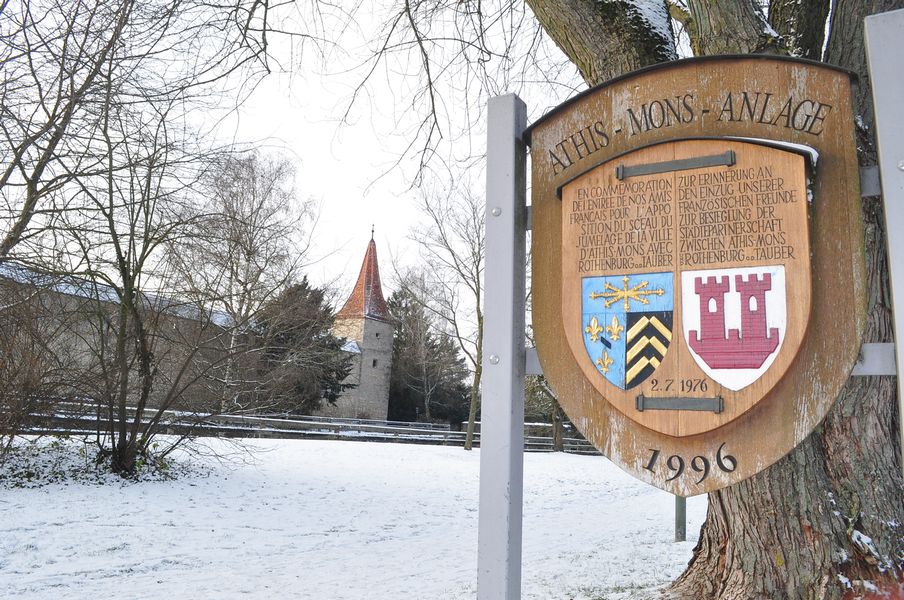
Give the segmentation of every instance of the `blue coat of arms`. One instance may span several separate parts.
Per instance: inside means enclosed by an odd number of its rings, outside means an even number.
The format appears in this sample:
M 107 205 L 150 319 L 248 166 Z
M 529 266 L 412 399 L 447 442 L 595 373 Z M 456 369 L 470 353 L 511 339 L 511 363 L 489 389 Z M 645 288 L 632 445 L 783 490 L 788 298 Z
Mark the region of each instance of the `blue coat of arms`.
M 672 339 L 674 300 L 672 272 L 631 275 L 582 277 L 582 323 L 584 344 L 589 357 L 600 374 L 612 384 L 626 390 L 642 383 L 658 368 L 664 358 Z

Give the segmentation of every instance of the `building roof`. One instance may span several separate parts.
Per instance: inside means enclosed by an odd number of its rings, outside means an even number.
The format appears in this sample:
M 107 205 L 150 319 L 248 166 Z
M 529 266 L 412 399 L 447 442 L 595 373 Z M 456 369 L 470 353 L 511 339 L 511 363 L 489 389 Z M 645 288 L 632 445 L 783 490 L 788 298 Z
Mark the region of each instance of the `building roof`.
M 341 349 L 344 352 L 352 354 L 362 354 L 360 347 L 356 341 L 352 340 L 347 340 Z
M 379 273 L 375 242 L 372 238 L 368 245 L 357 281 L 351 294 L 343 307 L 336 315 L 336 319 L 369 318 L 386 321 L 391 321 L 391 316 L 387 307 L 382 291 Z
M 97 281 L 69 274 L 61 274 L 43 273 L 12 261 L 0 262 L 0 278 L 70 296 L 74 296 L 105 303 L 119 304 L 120 300 L 119 292 L 113 287 Z M 192 302 L 158 294 L 139 291 L 138 297 L 143 301 L 145 308 L 186 319 L 198 321 L 210 320 L 214 324 L 221 327 L 231 327 L 236 324 L 227 313 L 217 310 L 201 310 Z

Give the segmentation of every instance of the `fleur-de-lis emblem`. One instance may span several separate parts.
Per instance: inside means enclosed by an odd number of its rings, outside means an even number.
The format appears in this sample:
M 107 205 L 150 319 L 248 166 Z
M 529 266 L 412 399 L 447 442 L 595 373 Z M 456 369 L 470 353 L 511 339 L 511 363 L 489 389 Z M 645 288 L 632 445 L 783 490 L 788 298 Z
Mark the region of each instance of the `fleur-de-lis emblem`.
M 604 332 L 604 328 L 600 326 L 597 317 L 592 317 L 589 325 L 585 328 L 585 332 L 590 335 L 591 342 L 598 342 L 599 340 L 600 334 Z
M 605 329 L 606 333 L 610 336 L 611 340 L 618 341 L 620 332 L 624 331 L 624 327 L 620 325 L 617 316 L 613 316 L 611 324 L 606 326 Z
M 609 368 L 614 362 L 614 360 L 610 358 L 607 351 L 604 351 L 603 355 L 594 362 L 600 369 L 604 374 L 608 372 Z

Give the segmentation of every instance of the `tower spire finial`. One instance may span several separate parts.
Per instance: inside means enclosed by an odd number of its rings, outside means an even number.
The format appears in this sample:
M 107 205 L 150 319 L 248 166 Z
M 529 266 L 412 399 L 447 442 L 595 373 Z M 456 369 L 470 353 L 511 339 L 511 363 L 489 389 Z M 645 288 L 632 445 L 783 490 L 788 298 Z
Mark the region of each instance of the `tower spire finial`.
M 374 238 L 374 232 L 375 228 L 374 224 L 372 224 L 371 239 L 372 241 Z

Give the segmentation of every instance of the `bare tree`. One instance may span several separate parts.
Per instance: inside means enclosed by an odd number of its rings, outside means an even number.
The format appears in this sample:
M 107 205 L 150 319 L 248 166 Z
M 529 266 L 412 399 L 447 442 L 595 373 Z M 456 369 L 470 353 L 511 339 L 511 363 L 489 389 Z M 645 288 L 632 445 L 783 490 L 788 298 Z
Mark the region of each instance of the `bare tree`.
M 564 452 L 564 439 L 566 415 L 548 381 L 543 375 L 527 375 L 525 379 L 525 419 L 532 414 L 548 420 L 552 424 L 553 451 Z M 526 333 L 526 343 L 530 348 L 536 345 L 533 328 L 528 325 Z M 528 291 L 526 299 L 526 303 L 528 314 L 532 309 L 532 294 Z M 530 257 L 528 256 L 527 270 L 530 271 Z
M 62 400 L 73 398 L 75 390 L 71 384 L 80 352 L 70 338 L 68 344 L 59 342 L 62 333 L 70 326 L 73 315 L 72 306 L 59 296 L 46 293 L 43 278 L 23 269 L 7 265 L 0 267 L 0 305 L 3 317 L 0 321 L 0 419 L 0 461 L 17 435 L 40 423 L 59 409 Z
M 53 226 L 45 235 L 35 236 L 29 244 L 45 252 L 38 266 L 64 277 L 72 273 L 76 295 L 82 299 L 82 313 L 90 326 L 74 330 L 93 355 L 79 382 L 86 396 L 97 400 L 105 426 L 96 438 L 101 454 L 110 455 L 114 472 L 133 474 L 141 460 L 152 458 L 152 442 L 168 409 L 185 400 L 189 390 L 200 395 L 195 383 L 217 366 L 228 353 L 223 344 L 224 324 L 215 322 L 217 314 L 210 306 L 182 314 L 167 290 L 169 274 L 163 250 L 168 243 L 189 237 L 197 220 L 190 209 L 191 189 L 197 186 L 213 151 L 177 125 L 185 117 L 183 96 L 155 87 L 152 75 L 127 68 L 136 66 L 119 58 L 131 51 L 127 45 L 119 45 L 111 52 L 97 76 L 100 92 L 92 109 L 97 119 L 92 137 L 81 140 L 88 155 L 102 157 L 103 170 L 81 174 L 59 191 L 68 195 L 69 209 L 55 214 Z
M 48 2 L 5 4 L 0 16 L 3 64 L 0 74 L 0 89 L 3 143 L 0 149 L 3 160 L 0 189 L 4 203 L 4 230 L 0 248 L 0 257 L 6 257 L 14 246 L 28 237 L 32 221 L 38 214 L 48 214 L 49 207 L 43 202 L 78 172 L 102 169 L 98 157 L 77 155 L 69 141 L 92 135 L 93 119 L 88 113 L 90 98 L 96 94 L 102 69 L 116 46 L 121 44 L 124 31 L 132 13 L 133 2 L 123 2 L 111 7 L 100 4 Z
M 270 69 L 270 38 L 282 29 L 290 4 L 256 0 L 236 0 L 214 5 L 202 0 L 119 0 L 115 2 L 40 0 L 0 5 L 0 110 L 3 116 L 0 128 L 0 261 L 16 260 L 56 277 L 75 291 L 83 318 L 69 333 L 91 350 L 92 358 L 81 368 L 80 389 L 100 402 L 107 428 L 97 436 L 102 453 L 111 453 L 114 471 L 132 473 L 140 459 L 150 456 L 151 441 L 170 407 L 191 397 L 203 404 L 202 381 L 215 387 L 233 348 L 228 341 L 236 320 L 223 317 L 222 308 L 235 299 L 210 293 L 204 302 L 176 299 L 173 262 L 167 260 L 165 248 L 194 239 L 203 218 L 193 201 L 214 164 L 222 165 L 224 150 L 209 141 L 219 119 Z
M 202 181 L 206 201 L 193 208 L 199 214 L 194 220 L 191 235 L 172 240 L 168 245 L 168 260 L 178 278 L 179 293 L 199 304 L 223 312 L 229 319 L 231 332 L 229 342 L 230 355 L 234 355 L 242 338 L 248 341 L 247 332 L 262 309 L 294 280 L 307 252 L 306 229 L 313 221 L 310 205 L 297 202 L 294 185 L 294 166 L 285 158 L 252 153 L 245 155 L 227 155 L 215 162 Z M 225 371 L 223 410 L 227 401 L 234 407 L 240 406 L 236 395 L 235 366 L 230 360 Z
M 483 203 L 464 186 L 454 191 L 438 192 L 422 198 L 421 209 L 426 221 L 426 227 L 413 231 L 410 238 L 420 247 L 420 254 L 427 267 L 426 291 L 418 297 L 427 297 L 426 307 L 444 324 L 451 337 L 456 340 L 472 371 L 470 403 L 465 449 L 470 450 L 473 444 L 474 429 L 480 398 L 483 316 L 483 278 L 485 259 L 485 220 Z
M 525 412 L 526 418 L 533 416 L 548 419 L 552 426 L 553 451 L 564 452 L 564 429 L 565 413 L 559 404 L 555 395 L 545 378 L 541 375 L 532 375 L 525 378 Z
M 384 107 L 396 121 L 394 133 L 404 138 L 405 145 L 393 164 L 410 172 L 413 185 L 420 185 L 434 178 L 450 179 L 459 176 L 461 169 L 480 163 L 484 144 L 475 142 L 484 128 L 486 99 L 495 95 L 532 88 L 544 106 L 553 106 L 582 87 L 576 68 L 563 58 L 526 5 L 520 2 L 479 3 L 475 2 L 441 3 L 421 1 L 391 2 L 376 13 L 379 24 L 373 30 L 350 18 L 336 40 L 352 57 L 328 68 L 346 75 L 353 73 L 359 76 L 359 84 L 342 107 L 342 119 L 348 123 L 358 116 L 357 111 L 366 109 L 373 90 L 385 88 L 394 100 L 392 107 Z M 362 38 L 370 42 L 362 48 L 360 42 Z
M 57 214 L 74 209 L 70 191 L 75 179 L 94 176 L 110 167 L 104 157 L 93 151 L 102 136 L 105 98 L 112 89 L 118 97 L 132 104 L 146 102 L 165 103 L 174 129 L 188 113 L 201 109 L 213 117 L 229 108 L 222 98 L 245 95 L 269 69 L 269 40 L 275 33 L 273 19 L 283 19 L 290 6 L 265 0 L 233 0 L 216 6 L 202 0 L 98 1 L 39 0 L 30 2 L 3 3 L 0 13 L 0 230 L 0 261 L 9 258 L 15 247 L 52 232 Z M 18 247 L 18 259 L 42 255 L 41 244 Z M 196 124 L 214 118 L 191 117 Z M 298 37 L 310 41 L 310 36 L 298 33 Z
M 197 164 L 203 164 L 203 156 L 197 155 L 167 128 L 168 102 L 130 104 L 115 93 L 116 71 L 104 70 L 107 93 L 100 109 L 100 141 L 93 150 L 106 159 L 107 168 L 96 176 L 77 178 L 78 190 L 73 192 L 79 209 L 59 215 L 52 238 L 58 259 L 57 273 L 76 273 L 77 295 L 84 298 L 84 315 L 92 325 L 81 338 L 94 354 L 81 382 L 89 396 L 98 399 L 107 427 L 98 434 L 99 451 L 111 454 L 113 471 L 129 475 L 136 470 L 139 459 L 150 457 L 151 442 L 166 411 L 182 398 L 198 374 L 191 372 L 204 348 L 214 358 L 224 332 L 214 323 L 215 313 L 206 310 L 183 316 L 166 296 L 167 274 L 162 251 L 165 244 L 190 234 L 191 219 L 186 220 L 187 191 L 197 179 Z M 172 319 L 187 321 L 177 326 Z M 185 348 L 177 342 L 190 341 Z

